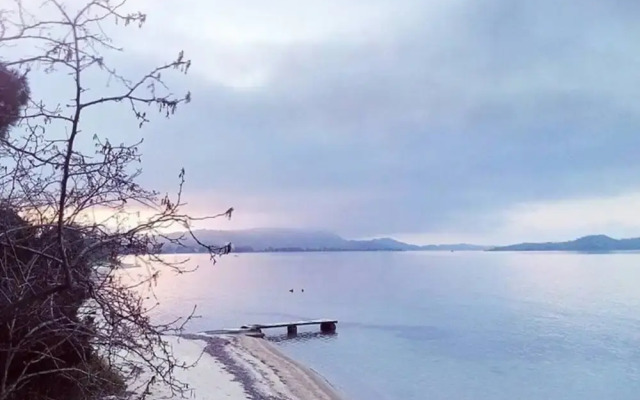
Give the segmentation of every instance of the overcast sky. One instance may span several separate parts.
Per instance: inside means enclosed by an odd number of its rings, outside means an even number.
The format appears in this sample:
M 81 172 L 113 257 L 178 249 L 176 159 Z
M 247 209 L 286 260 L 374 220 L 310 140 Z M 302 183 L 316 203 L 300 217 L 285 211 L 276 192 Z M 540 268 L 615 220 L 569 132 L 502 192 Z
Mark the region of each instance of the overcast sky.
M 321 228 L 350 237 L 392 236 L 421 243 L 469 241 L 488 244 L 566 239 L 594 232 L 617 236 L 640 236 L 640 7 L 638 0 L 346 0 L 136 0 L 131 2 L 149 14 L 144 30 L 128 29 L 117 34 L 128 58 L 119 60 L 121 70 L 140 72 L 184 49 L 194 64 L 189 76 L 172 81 L 174 88 L 193 91 L 193 102 L 169 122 L 158 117 L 145 131 L 144 183 L 168 190 L 181 166 L 187 168 L 188 198 L 193 212 L 215 212 L 233 206 L 238 210 L 233 220 L 209 226 L 222 229 L 264 226 Z M 137 128 L 107 125 L 112 116 L 95 116 L 95 124 L 127 136 Z

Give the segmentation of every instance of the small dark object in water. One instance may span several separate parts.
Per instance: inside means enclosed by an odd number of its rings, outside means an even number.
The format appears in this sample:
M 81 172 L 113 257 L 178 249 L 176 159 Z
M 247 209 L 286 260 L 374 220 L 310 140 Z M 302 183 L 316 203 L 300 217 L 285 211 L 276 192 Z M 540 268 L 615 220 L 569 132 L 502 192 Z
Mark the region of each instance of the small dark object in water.
M 292 293 L 295 291 L 292 289 L 290 289 L 289 292 Z
M 304 289 L 300 289 L 302 290 L 300 291 L 304 293 Z

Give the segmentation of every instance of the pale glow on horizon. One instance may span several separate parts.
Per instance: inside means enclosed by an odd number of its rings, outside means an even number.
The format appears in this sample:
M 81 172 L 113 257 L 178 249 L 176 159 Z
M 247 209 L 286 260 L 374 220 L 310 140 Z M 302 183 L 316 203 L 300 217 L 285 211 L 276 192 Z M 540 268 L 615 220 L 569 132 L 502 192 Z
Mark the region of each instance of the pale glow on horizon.
M 615 196 L 519 204 L 504 212 L 502 222 L 494 227 L 480 231 L 468 230 L 464 232 L 438 231 L 419 233 L 399 233 L 377 234 L 355 237 L 344 235 L 340 231 L 333 232 L 349 239 L 369 239 L 387 237 L 417 245 L 438 244 L 456 244 L 463 243 L 481 245 L 505 245 L 520 242 L 536 242 L 572 240 L 578 237 L 593 234 L 606 234 L 615 238 L 640 237 L 640 191 L 630 194 Z M 277 216 L 266 211 L 240 208 L 235 210 L 231 219 L 219 218 L 195 222 L 191 229 L 238 230 L 258 228 L 288 228 L 332 231 L 307 225 L 287 216 Z M 206 197 L 192 197 L 193 203 L 185 206 L 183 211 L 196 217 L 216 214 L 228 208 L 217 204 Z M 151 216 L 152 212 L 133 208 L 128 209 L 129 221 L 118 221 L 124 226 L 133 226 L 144 221 Z M 94 209 L 91 216 L 99 221 L 107 221 L 113 214 L 112 210 Z M 185 229 L 176 225 L 162 227 L 160 231 L 166 233 Z
M 415 244 L 441 244 L 464 243 L 483 245 L 504 245 L 522 242 L 568 241 L 583 236 L 598 234 L 604 234 L 618 239 L 623 238 L 640 237 L 640 192 L 607 197 L 594 197 L 543 202 L 535 202 L 519 204 L 503 212 L 502 223 L 484 233 L 471 230 L 463 233 L 449 232 L 386 235 Z
M 616 237 L 640 236 L 640 192 L 626 194 L 608 197 L 596 197 L 548 202 L 537 202 L 518 205 L 507 212 L 506 219 L 506 231 L 522 236 L 528 232 L 533 239 L 537 237 L 552 237 L 565 236 L 567 241 L 575 237 L 592 234 L 606 234 Z

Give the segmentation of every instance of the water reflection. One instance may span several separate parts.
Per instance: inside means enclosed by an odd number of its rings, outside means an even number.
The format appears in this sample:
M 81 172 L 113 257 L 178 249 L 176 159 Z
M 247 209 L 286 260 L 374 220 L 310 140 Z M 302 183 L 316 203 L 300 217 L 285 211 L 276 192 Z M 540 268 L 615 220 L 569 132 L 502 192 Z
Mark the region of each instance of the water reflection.
M 533 254 L 509 253 L 425 253 L 257 254 L 225 259 L 214 267 L 205 267 L 207 260 L 193 255 L 193 261 L 204 265 L 196 273 L 179 276 L 163 273 L 154 289 L 161 303 L 155 311 L 166 317 L 188 315 L 197 303 L 200 317 L 187 327 L 192 332 L 254 324 L 329 318 L 338 320 L 338 334 L 321 333 L 316 325 L 299 331 L 296 337 L 287 336 L 287 328 L 265 329 L 266 339 L 280 347 L 289 356 L 315 369 L 354 399 L 396 400 L 449 399 L 463 400 L 476 399 L 504 400 L 517 399 L 589 400 L 596 399 L 637 400 L 640 390 L 640 353 L 638 349 L 640 322 L 640 272 L 638 254 L 591 255 L 570 253 Z M 291 287 L 305 287 L 305 292 L 289 293 Z M 129 275 L 145 270 L 127 269 Z
M 271 342 L 275 343 L 292 342 L 296 342 L 301 343 L 313 340 L 318 340 L 328 342 L 336 340 L 338 336 L 337 332 L 304 332 L 294 335 L 283 334 L 275 335 L 267 335 L 265 338 Z

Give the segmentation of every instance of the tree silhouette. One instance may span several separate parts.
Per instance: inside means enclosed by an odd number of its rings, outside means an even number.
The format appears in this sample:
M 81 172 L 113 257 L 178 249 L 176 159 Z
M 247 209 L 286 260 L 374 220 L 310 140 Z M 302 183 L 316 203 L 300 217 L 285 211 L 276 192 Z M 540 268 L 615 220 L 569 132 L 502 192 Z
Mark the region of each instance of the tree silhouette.
M 0 4 L 0 55 L 15 54 L 14 58 L 0 59 L 0 210 L 0 400 L 35 399 L 96 399 L 115 393 L 124 398 L 133 394 L 123 392 L 125 385 L 136 384 L 143 389 L 137 394 L 144 399 L 156 382 L 164 382 L 178 395 L 186 388 L 172 376 L 179 366 L 163 338 L 166 333 L 179 333 L 191 315 L 160 325 L 149 317 L 152 286 L 162 272 L 188 272 L 183 262 L 172 262 L 161 254 L 163 243 L 182 247 L 187 239 L 194 241 L 210 254 L 213 261 L 230 247 L 214 247 L 200 241 L 191 229 L 194 221 L 231 216 L 232 209 L 217 215 L 194 217 L 184 212 L 183 190 L 186 180 L 184 170 L 177 172 L 176 194 L 162 194 L 138 184 L 141 157 L 140 142 L 111 143 L 107 126 L 97 132 L 86 129 L 86 112 L 98 108 L 131 112 L 141 129 L 152 120 L 152 109 L 169 118 L 192 98 L 190 93 L 175 97 L 165 84 L 161 75 L 173 72 L 186 73 L 192 63 L 182 54 L 138 77 L 124 77 L 105 60 L 108 53 L 122 51 L 105 32 L 104 25 L 113 20 L 120 26 L 143 26 L 146 14 L 123 12 L 126 0 L 80 0 L 66 3 L 61 0 L 9 0 Z M 73 99 L 59 98 L 52 103 L 30 96 L 27 78 L 37 72 L 69 86 Z M 135 257 L 143 266 L 135 281 L 120 274 L 125 257 Z M 88 87 L 89 76 L 103 75 L 110 88 L 101 94 L 100 87 Z M 164 235 L 168 228 L 184 230 L 183 235 Z M 140 369 L 151 371 L 151 377 L 140 382 Z M 93 141 L 93 147 L 79 146 L 80 138 Z M 21 49 L 13 54 L 4 49 Z
M 5 138 L 9 129 L 15 125 L 19 118 L 21 110 L 26 106 L 29 98 L 29 91 L 26 76 L 6 67 L 0 63 L 0 139 Z

